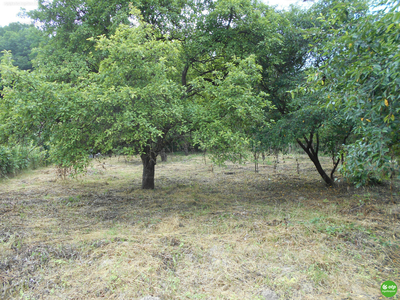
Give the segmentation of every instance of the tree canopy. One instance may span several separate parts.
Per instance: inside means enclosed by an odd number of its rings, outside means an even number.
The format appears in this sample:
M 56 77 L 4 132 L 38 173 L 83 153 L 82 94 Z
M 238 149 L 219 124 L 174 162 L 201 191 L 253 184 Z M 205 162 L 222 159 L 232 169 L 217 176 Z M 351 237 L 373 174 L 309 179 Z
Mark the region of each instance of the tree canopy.
M 321 22 L 329 29 L 327 33 L 332 39 L 324 45 L 321 51 L 327 58 L 323 65 L 311 75 L 309 81 L 315 83 L 314 90 L 319 90 L 327 95 L 326 100 L 322 102 L 330 109 L 355 124 L 353 131 L 360 138 L 346 148 L 346 158 L 343 168 L 343 172 L 349 180 L 358 185 L 365 185 L 372 181 L 378 181 L 388 174 L 392 177 L 399 168 L 395 161 L 395 154 L 399 152 L 400 134 L 400 122 L 398 115 L 400 108 L 399 96 L 400 84 L 399 74 L 400 52 L 399 46 L 400 38 L 399 32 L 400 20 L 399 3 L 395 1 L 380 1 L 375 9 L 371 13 L 359 16 L 349 24 L 343 23 L 342 16 L 348 12 L 348 7 L 340 3 L 335 6 L 335 14 L 320 17 Z
M 318 90 L 304 95 L 289 92 L 306 83 L 308 70 L 318 68 L 326 60 L 326 56 L 320 53 L 327 40 L 325 24 L 318 19 L 323 14 L 328 14 L 336 5 L 337 1 L 321 1 L 313 6 L 307 11 L 294 6 L 287 11 L 282 12 L 282 21 L 280 25 L 281 39 L 278 43 L 274 44 L 272 54 L 266 57 L 260 56 L 260 60 L 263 67 L 263 78 L 260 85 L 261 89 L 269 94 L 269 98 L 276 108 L 266 112 L 266 116 L 276 121 L 273 126 L 255 129 L 255 138 L 259 145 L 260 152 L 270 148 L 277 150 L 282 150 L 289 144 L 294 143 L 299 145 L 308 156 L 327 185 L 334 185 L 334 174 L 342 158 L 338 153 L 352 132 L 353 124 L 334 112 L 328 110 L 319 103 L 326 95 Z M 319 157 L 322 152 L 331 156 L 333 164 L 330 173 L 323 169 Z M 350 23 L 356 14 L 364 13 L 367 7 L 358 1 L 358 7 L 350 13 L 343 19 L 343 23 Z M 349 0 L 344 6 L 349 7 Z
M 157 157 L 169 141 L 190 133 L 192 143 L 212 153 L 217 161 L 243 161 L 250 148 L 259 152 L 269 148 L 281 150 L 290 143 L 296 143 L 303 149 L 328 185 L 334 185 L 334 173 L 342 162 L 341 172 L 354 184 L 367 184 L 399 169 L 395 158 L 399 150 L 399 71 L 399 4 L 394 1 L 382 1 L 376 10 L 369 10 L 372 4 L 364 0 L 350 1 L 320 0 L 307 9 L 293 6 L 287 11 L 277 10 L 257 1 L 241 0 L 112 1 L 108 3 L 90 0 L 56 1 L 39 1 L 39 9 L 28 14 L 39 24 L 40 30 L 28 25 L 15 24 L 0 29 L 0 45 L 7 44 L 0 68 L 4 88 L 0 105 L 0 142 L 12 144 L 24 142 L 44 146 L 50 150 L 53 161 L 60 166 L 82 169 L 89 163 L 89 154 L 93 152 L 111 153 L 116 151 L 140 155 L 143 163 L 143 188 L 154 189 L 154 173 Z M 330 173 L 322 167 L 319 158 L 321 152 L 331 156 L 333 164 Z M 32 66 L 27 58 L 33 46 L 38 46 Z
M 12 52 L 15 65 L 24 70 L 32 69 L 32 60 L 35 56 L 35 53 L 32 53 L 32 49 L 39 46 L 39 45 L 44 39 L 42 32 L 32 25 L 23 24 L 19 23 L 11 23 L 9 26 L 0 27 L 0 51 L 7 50 Z
M 215 152 L 220 160 L 235 159 L 244 151 L 248 141 L 245 128 L 257 119 L 263 122 L 262 108 L 268 106 L 265 95 L 255 89 L 261 70 L 246 44 L 255 40 L 243 37 L 251 26 L 274 26 L 273 22 L 266 22 L 261 14 L 274 13 L 261 5 L 259 10 L 249 2 L 221 1 L 216 5 L 212 4 L 196 19 L 187 16 L 191 23 L 195 21 L 197 29 L 191 32 L 182 29 L 180 33 L 162 32 L 159 24 L 154 25 L 147 22 L 137 9 L 131 8 L 133 24 L 119 24 L 113 34 L 89 38 L 88 42 L 96 45 L 86 56 L 64 48 L 49 54 L 57 59 L 44 58 L 40 53 L 36 61 L 39 70 L 32 72 L 23 72 L 12 66 L 9 54 L 4 57 L 2 66 L 3 82 L 6 87 L 2 104 L 3 141 L 12 138 L 34 138 L 39 143 L 50 144 L 54 161 L 63 166 L 84 167 L 88 162 L 88 154 L 90 150 L 107 152 L 121 146 L 128 153 L 140 153 L 143 164 L 143 188 L 154 188 L 154 168 L 157 156 L 165 145 L 165 141 L 170 131 L 180 132 L 193 131 L 197 140 L 202 146 Z M 258 34 L 260 43 L 277 34 L 271 30 Z M 91 58 L 96 57 L 98 68 L 93 69 L 84 62 L 86 57 Z M 197 52 L 192 53 L 193 45 L 201 38 L 204 42 L 198 45 Z M 50 39 L 48 45 L 58 45 L 57 34 L 55 40 Z M 260 24 L 254 21 L 261 19 Z

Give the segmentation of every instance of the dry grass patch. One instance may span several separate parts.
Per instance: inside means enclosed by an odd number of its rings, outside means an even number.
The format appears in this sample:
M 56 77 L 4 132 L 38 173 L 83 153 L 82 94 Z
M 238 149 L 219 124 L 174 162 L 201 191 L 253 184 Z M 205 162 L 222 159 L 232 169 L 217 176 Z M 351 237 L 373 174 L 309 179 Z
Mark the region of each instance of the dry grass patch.
M 379 299 L 381 282 L 390 280 L 400 283 L 399 269 L 399 187 L 394 188 L 394 197 L 386 186 L 355 190 L 343 184 L 336 188 L 326 188 L 305 157 L 301 157 L 301 171 L 298 175 L 294 159 L 289 155 L 276 171 L 270 161 L 260 164 L 260 173 L 254 173 L 253 165 L 228 165 L 224 167 L 206 165 L 201 155 L 169 157 L 170 162 L 157 164 L 155 191 L 140 190 L 141 167 L 139 158 L 121 159 L 114 158 L 95 162 L 83 178 L 62 180 L 56 179 L 56 168 L 46 168 L 33 171 L 0 182 L 0 277 L 2 284 L 1 299 L 139 299 L 149 294 L 164 299 L 263 299 L 262 292 L 271 289 L 282 299 Z

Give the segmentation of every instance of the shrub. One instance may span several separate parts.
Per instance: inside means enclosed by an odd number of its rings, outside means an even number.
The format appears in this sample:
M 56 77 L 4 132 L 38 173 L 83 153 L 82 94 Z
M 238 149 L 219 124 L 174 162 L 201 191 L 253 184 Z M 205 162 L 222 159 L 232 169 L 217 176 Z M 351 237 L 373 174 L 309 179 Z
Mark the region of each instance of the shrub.
M 347 146 L 345 150 L 345 159 L 340 171 L 349 183 L 353 184 L 357 187 L 377 184 L 381 183 L 384 178 L 388 174 L 388 170 L 390 158 L 388 149 L 382 149 L 376 144 L 367 143 L 363 139 L 354 144 Z
M 0 145 L 0 178 L 5 177 L 9 175 L 14 175 L 19 172 L 25 169 L 35 169 L 41 166 L 46 165 L 47 161 L 46 156 L 46 151 L 37 147 L 30 146 L 18 145 L 13 147 L 9 147 Z
M 14 173 L 15 167 L 14 159 L 11 151 L 8 147 L 0 146 L 0 177 L 4 177 L 8 174 Z

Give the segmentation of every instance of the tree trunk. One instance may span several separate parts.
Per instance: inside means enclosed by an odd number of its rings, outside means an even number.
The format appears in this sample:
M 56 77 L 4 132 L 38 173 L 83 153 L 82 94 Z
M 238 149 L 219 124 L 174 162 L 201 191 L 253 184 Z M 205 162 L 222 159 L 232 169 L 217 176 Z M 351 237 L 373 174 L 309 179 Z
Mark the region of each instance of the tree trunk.
M 163 162 L 167 162 L 167 154 L 165 150 L 165 148 L 163 148 L 160 153 L 162 163 Z
M 310 137 L 308 140 L 304 135 L 304 140 L 306 141 L 306 145 L 304 145 L 298 138 L 297 141 L 298 143 L 301 147 L 307 154 L 313 163 L 319 173 L 327 185 L 331 186 L 335 184 L 334 183 L 333 179 L 328 176 L 323 169 L 319 160 L 318 154 L 319 148 L 319 138 L 318 134 L 316 134 L 317 138 L 317 141 L 314 150 L 313 139 L 314 134 L 310 132 Z
M 258 161 L 260 153 L 256 151 L 256 149 L 257 148 L 253 147 L 253 152 L 254 150 L 253 154 L 255 165 L 255 173 L 258 173 L 259 171 L 259 165 Z
M 157 155 L 149 149 L 147 149 L 146 153 L 142 154 L 141 158 L 143 165 L 142 187 L 142 189 L 154 189 L 154 178 L 155 173 L 156 157 Z
M 184 148 L 185 157 L 186 156 L 190 155 L 189 154 L 189 146 L 187 142 L 185 140 L 183 148 Z
M 319 160 L 318 156 L 313 156 L 313 154 L 309 152 L 307 152 L 307 153 L 314 164 L 318 172 L 321 176 L 327 185 L 332 186 L 334 183 L 334 181 L 326 174 L 321 165 Z

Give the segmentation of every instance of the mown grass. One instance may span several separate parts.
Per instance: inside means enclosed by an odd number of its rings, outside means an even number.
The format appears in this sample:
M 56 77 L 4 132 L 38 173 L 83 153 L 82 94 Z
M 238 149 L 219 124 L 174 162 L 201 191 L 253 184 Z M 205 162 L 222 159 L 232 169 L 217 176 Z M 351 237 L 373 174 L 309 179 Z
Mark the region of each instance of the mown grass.
M 169 157 L 169 163 L 157 163 L 155 191 L 140 190 L 141 166 L 139 158 L 114 158 L 94 162 L 84 178 L 61 180 L 56 178 L 56 168 L 43 168 L 0 182 L 0 277 L 2 284 L 0 299 L 137 299 L 150 295 L 165 299 L 263 299 L 262 291 L 272 290 L 282 299 L 381 299 L 380 286 L 383 281 L 391 280 L 400 285 L 399 264 L 399 244 L 400 236 L 398 183 L 391 195 L 387 185 L 357 190 L 342 184 L 335 188 L 328 188 L 321 181 L 306 157 L 301 157 L 301 173 L 297 174 L 294 160 L 290 156 L 274 171 L 271 159 L 261 164 L 259 173 L 254 173 L 253 165 L 213 167 L 199 155 Z

